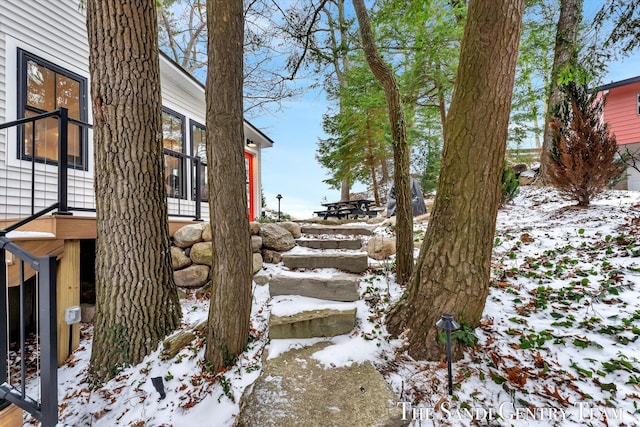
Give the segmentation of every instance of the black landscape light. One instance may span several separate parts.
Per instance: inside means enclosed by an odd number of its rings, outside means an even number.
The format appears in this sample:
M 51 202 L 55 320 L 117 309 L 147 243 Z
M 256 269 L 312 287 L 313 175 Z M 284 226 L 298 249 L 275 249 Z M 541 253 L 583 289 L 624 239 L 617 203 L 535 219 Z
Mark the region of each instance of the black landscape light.
M 164 388 L 163 379 L 162 377 L 153 377 L 152 379 L 151 377 L 152 384 L 156 390 L 157 391 L 159 392 L 160 396 L 160 400 L 165 399 L 166 395 Z
M 454 320 L 453 315 L 447 314 L 442 314 L 440 320 L 437 321 L 436 326 L 439 328 L 444 330 L 446 334 L 446 350 L 447 354 L 448 376 L 448 387 L 449 395 L 453 395 L 452 372 L 452 366 L 451 343 L 451 332 L 459 329 L 460 325 Z
M 278 200 L 278 222 L 280 222 L 281 218 L 281 212 L 280 205 L 281 199 L 284 197 L 280 194 L 279 193 L 276 197 Z

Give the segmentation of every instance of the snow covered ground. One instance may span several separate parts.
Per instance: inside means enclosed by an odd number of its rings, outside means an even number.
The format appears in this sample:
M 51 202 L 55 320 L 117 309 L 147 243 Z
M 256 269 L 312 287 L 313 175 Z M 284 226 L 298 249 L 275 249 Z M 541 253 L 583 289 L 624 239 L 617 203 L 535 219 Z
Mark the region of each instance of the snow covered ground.
M 386 309 L 402 292 L 387 269 L 381 269 L 364 276 L 361 286 L 362 301 L 358 302 L 358 325 L 353 335 L 331 338 L 332 346 L 316 354 L 316 358 L 328 367 L 371 360 L 386 377 L 413 426 L 511 425 L 516 426 L 640 426 L 640 294 L 640 194 L 635 192 L 609 192 L 595 200 L 589 209 L 579 209 L 547 189 L 523 189 L 514 202 L 499 212 L 493 262 L 492 284 L 481 326 L 475 332 L 479 344 L 466 350 L 464 359 L 454 364 L 454 397 L 447 396 L 446 363 L 414 361 L 402 350 L 402 341 L 388 338 L 383 325 Z M 251 342 L 234 367 L 223 373 L 210 372 L 202 361 L 204 350 L 201 337 L 172 360 L 160 360 L 160 349 L 139 365 L 126 369 L 101 389 L 90 391 L 85 377 L 91 349 L 91 327 L 83 327 L 81 346 L 59 372 L 60 422 L 70 426 L 232 426 L 242 391 L 260 374 L 262 353 L 267 348 L 270 358 L 290 348 L 319 340 L 267 340 L 267 323 L 272 304 L 267 287 L 254 285 Z M 207 300 L 193 298 L 182 300 L 185 325 L 192 325 L 207 317 Z M 167 396 L 162 400 L 150 380 L 162 376 Z M 269 267 L 269 274 L 285 268 L 280 265 Z

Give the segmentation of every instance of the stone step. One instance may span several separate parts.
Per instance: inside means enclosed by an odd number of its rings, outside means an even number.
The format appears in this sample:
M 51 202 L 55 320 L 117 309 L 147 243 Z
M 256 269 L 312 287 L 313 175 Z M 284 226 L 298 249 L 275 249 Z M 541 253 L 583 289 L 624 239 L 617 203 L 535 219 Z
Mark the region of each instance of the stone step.
M 357 235 L 368 236 L 372 235 L 376 226 L 366 225 L 338 225 L 334 226 L 320 225 L 306 225 L 301 227 L 301 231 L 303 234 L 316 235 Z
M 359 287 L 360 276 L 351 274 L 340 273 L 329 275 L 315 275 L 311 273 L 287 272 L 283 272 L 278 274 L 271 279 L 269 284 L 271 296 L 286 295 L 298 295 L 325 300 L 338 301 L 355 301 L 359 299 L 358 287 Z
M 362 273 L 368 269 L 368 257 L 366 252 L 360 252 L 356 253 L 319 253 L 297 254 L 283 254 L 283 261 L 285 266 L 291 269 L 300 268 L 310 269 L 321 268 L 333 268 L 353 273 Z
M 299 246 L 314 249 L 338 249 L 357 250 L 362 249 L 362 239 L 358 238 L 356 239 L 297 239 L 296 242 Z
M 314 353 L 331 351 L 330 343 L 322 342 L 309 347 L 291 350 L 272 358 L 266 357 L 261 374 L 252 386 L 246 388 L 240 403 L 240 409 L 234 425 L 238 427 L 269 426 L 291 427 L 310 426 L 342 426 L 359 427 L 382 426 L 405 426 L 410 422 L 403 418 L 402 408 L 396 403 L 401 400 L 390 388 L 382 376 L 371 363 L 353 363 L 347 366 L 328 367 L 314 358 Z
M 323 337 L 331 337 L 346 334 L 351 332 L 355 326 L 356 314 L 356 307 L 348 309 L 343 309 L 329 308 L 303 311 L 295 314 L 280 316 L 271 314 L 269 324 L 269 335 L 271 339 L 293 339 Z

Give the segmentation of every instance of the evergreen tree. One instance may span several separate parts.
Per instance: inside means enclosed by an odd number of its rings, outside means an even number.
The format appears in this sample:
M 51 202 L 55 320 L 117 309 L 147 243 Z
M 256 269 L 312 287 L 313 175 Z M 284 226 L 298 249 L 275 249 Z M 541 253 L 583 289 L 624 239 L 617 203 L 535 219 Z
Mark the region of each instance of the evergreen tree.
M 587 85 L 569 82 L 561 87 L 565 99 L 557 106 L 550 122 L 552 134 L 552 147 L 548 161 L 548 181 L 560 191 L 577 201 L 579 206 L 588 206 L 592 197 L 598 194 L 613 183 L 626 170 L 626 165 L 617 155 L 617 145 L 615 135 L 610 134 L 608 124 L 602 120 L 603 111 L 605 100 L 596 93 L 590 93 Z

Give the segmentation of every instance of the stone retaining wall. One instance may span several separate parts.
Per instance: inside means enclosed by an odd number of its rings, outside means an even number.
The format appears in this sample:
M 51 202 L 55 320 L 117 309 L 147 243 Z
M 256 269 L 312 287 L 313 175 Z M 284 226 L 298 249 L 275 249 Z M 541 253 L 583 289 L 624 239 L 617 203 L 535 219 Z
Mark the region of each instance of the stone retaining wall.
M 209 223 L 194 223 L 183 227 L 174 233 L 171 249 L 171 259 L 175 282 L 178 287 L 189 289 L 201 288 L 209 282 L 210 269 L 212 262 L 212 251 L 213 247 L 211 227 Z M 301 237 L 300 226 L 296 223 L 290 222 L 261 224 L 257 222 L 250 222 L 252 257 L 252 269 L 253 275 L 261 270 L 264 262 L 271 263 L 281 263 L 282 252 L 290 251 L 296 244 L 295 239 Z

